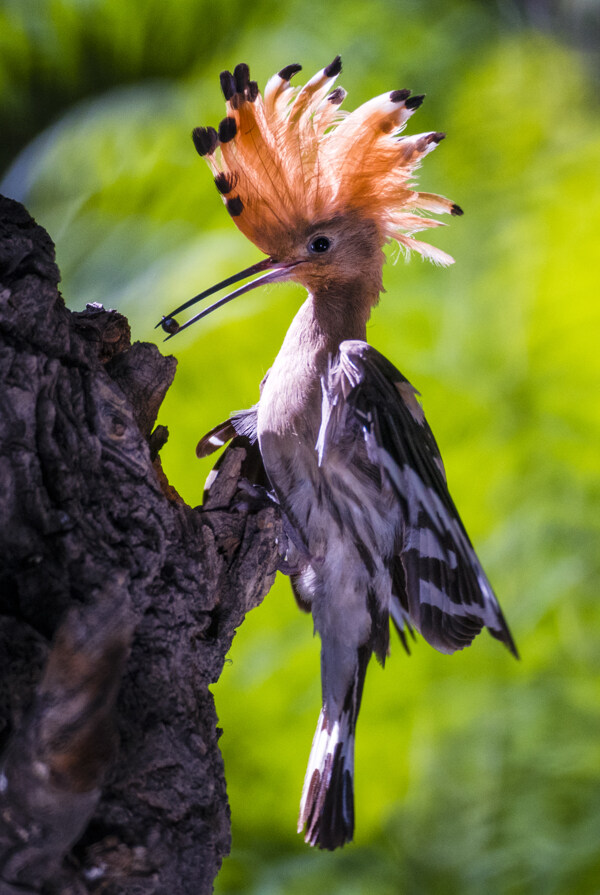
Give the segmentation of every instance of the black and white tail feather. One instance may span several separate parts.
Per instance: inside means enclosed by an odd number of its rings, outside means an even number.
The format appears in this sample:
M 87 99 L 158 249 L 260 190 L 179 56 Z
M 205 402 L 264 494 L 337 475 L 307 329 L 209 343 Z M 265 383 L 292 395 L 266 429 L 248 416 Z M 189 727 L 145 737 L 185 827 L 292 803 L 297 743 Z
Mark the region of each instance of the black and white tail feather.
M 307 844 L 332 850 L 352 840 L 354 828 L 354 802 L 353 791 L 355 730 L 367 667 L 373 651 L 384 664 L 391 619 L 408 653 L 407 632 L 413 637 L 415 629 L 436 649 L 447 654 L 465 648 L 484 626 L 517 657 L 517 650 L 496 598 L 448 492 L 444 468 L 435 439 L 427 423 L 413 387 L 389 361 L 364 341 L 345 341 L 332 361 L 322 384 L 322 419 L 316 449 L 320 466 L 325 460 L 328 452 L 347 441 L 352 433 L 362 433 L 368 458 L 384 488 L 392 489 L 402 509 L 394 554 L 389 560 L 390 597 L 386 610 L 367 594 L 372 629 L 368 641 L 357 649 L 355 672 L 338 716 L 329 716 L 324 702 L 313 741 L 302 794 L 298 830 L 304 829 Z M 237 414 L 202 438 L 197 451 L 204 457 L 230 438 L 250 446 L 255 470 L 260 460 L 256 435 L 256 408 Z M 307 609 L 298 575 L 291 578 L 301 608 Z

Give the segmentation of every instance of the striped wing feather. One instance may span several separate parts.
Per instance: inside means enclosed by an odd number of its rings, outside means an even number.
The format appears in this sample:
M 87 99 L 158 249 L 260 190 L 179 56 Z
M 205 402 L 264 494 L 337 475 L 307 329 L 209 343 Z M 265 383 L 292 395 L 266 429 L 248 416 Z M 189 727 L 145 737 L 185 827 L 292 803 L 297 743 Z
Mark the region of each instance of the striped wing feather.
M 411 385 L 394 366 L 372 347 L 361 341 L 342 342 L 339 354 L 331 367 L 327 385 L 328 403 L 339 415 L 341 405 L 345 405 L 344 414 L 353 414 L 362 429 L 370 459 L 379 466 L 402 506 L 403 530 L 398 533 L 398 548 L 391 569 L 394 594 L 390 614 L 397 628 L 412 624 L 430 644 L 440 651 L 450 653 L 469 645 L 484 626 L 516 656 L 517 651 L 495 595 L 472 546 L 447 487 L 443 466 L 436 442 Z M 320 440 L 327 441 L 327 430 Z M 345 426 L 351 424 L 346 415 Z

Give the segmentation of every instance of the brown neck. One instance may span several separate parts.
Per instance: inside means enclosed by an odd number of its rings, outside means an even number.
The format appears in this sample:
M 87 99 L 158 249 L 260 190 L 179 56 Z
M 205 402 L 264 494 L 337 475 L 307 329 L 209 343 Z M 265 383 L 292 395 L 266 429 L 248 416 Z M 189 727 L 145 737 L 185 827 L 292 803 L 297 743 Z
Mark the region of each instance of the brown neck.
M 333 353 L 337 352 L 340 343 L 347 339 L 366 339 L 366 325 L 370 315 L 373 302 L 363 294 L 353 294 L 346 292 L 342 295 L 327 293 L 308 297 L 310 316 L 309 321 L 315 332 L 319 332 L 326 341 L 329 352 Z
M 342 293 L 327 291 L 308 296 L 293 320 L 284 341 L 284 347 L 289 340 L 289 348 L 303 355 L 309 354 L 318 355 L 325 351 L 326 355 L 337 353 L 341 342 L 348 339 L 366 340 L 366 326 L 372 307 L 378 300 L 378 295 L 369 296 L 357 285 L 353 288 L 346 287 Z
M 376 301 L 366 300 L 364 293 L 354 295 L 348 290 L 339 296 L 330 292 L 308 296 L 293 320 L 271 369 L 261 397 L 258 426 L 278 431 L 304 432 L 309 441 L 315 437 L 320 421 L 321 399 L 321 377 L 326 373 L 329 357 L 336 354 L 342 341 L 349 339 L 365 340 L 366 326 L 372 304 Z

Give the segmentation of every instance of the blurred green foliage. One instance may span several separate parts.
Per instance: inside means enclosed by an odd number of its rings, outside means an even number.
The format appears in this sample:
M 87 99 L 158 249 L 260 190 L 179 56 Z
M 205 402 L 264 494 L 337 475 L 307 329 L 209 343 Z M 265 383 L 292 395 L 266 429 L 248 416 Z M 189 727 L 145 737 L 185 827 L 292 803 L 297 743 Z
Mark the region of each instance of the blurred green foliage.
M 408 659 L 395 642 L 385 670 L 370 668 L 358 732 L 356 843 L 333 855 L 310 851 L 294 832 L 298 801 L 319 703 L 319 652 L 308 618 L 297 613 L 285 578 L 245 621 L 215 692 L 232 809 L 234 847 L 217 884 L 219 894 L 301 895 L 314 889 L 325 893 L 507 895 L 589 895 L 600 892 L 600 707 L 599 508 L 600 388 L 598 236 L 600 229 L 600 117 L 593 74 L 576 48 L 526 26 L 517 6 L 453 0 L 255 3 L 145 0 L 5 0 L 0 7 L 0 83 L 4 191 L 23 201 L 56 241 L 65 297 L 74 308 L 95 300 L 127 313 L 136 339 L 153 340 L 155 320 L 191 295 L 258 259 L 257 251 L 237 233 L 188 137 L 193 125 L 216 123 L 224 113 L 217 72 L 246 59 L 260 84 L 286 63 L 301 61 L 308 76 L 341 52 L 349 109 L 384 90 L 407 87 L 429 95 L 411 130 L 445 129 L 450 137 L 423 166 L 421 185 L 457 200 L 467 213 L 434 239 L 458 261 L 449 271 L 390 259 L 384 273 L 387 292 L 370 325 L 370 338 L 419 388 L 446 462 L 451 489 L 500 598 L 523 657 L 519 664 L 486 635 L 463 655 L 440 656 L 420 641 Z M 194 460 L 196 438 L 230 411 L 252 403 L 302 294 L 295 286 L 245 296 L 166 346 L 179 356 L 178 374 L 160 415 L 172 434 L 163 454 L 168 476 L 189 503 L 200 503 L 207 466 Z

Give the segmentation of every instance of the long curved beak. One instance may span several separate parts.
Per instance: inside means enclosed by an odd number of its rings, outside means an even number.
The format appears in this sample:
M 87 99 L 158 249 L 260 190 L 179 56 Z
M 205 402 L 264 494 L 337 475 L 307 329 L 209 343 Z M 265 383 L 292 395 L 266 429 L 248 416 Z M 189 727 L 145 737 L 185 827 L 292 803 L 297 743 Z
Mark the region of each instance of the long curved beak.
M 271 258 L 267 258 L 226 279 L 195 296 L 161 319 L 155 328 L 162 326 L 163 330 L 168 333 L 166 341 L 233 299 L 260 286 L 275 282 L 280 282 L 289 278 L 289 273 L 299 262 L 290 262 L 284 263 L 278 262 Z M 262 275 L 231 292 L 191 318 L 184 324 L 180 326 L 175 319 L 176 315 L 211 295 L 248 277 L 263 271 L 267 272 Z

